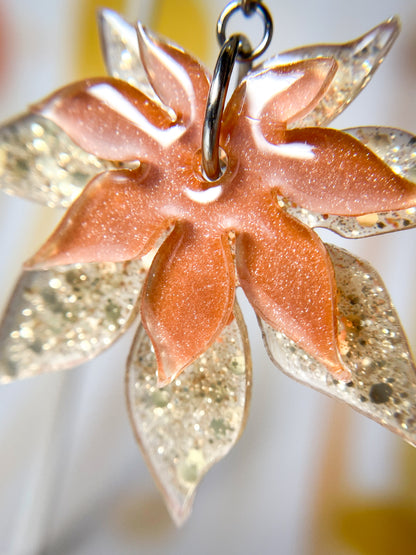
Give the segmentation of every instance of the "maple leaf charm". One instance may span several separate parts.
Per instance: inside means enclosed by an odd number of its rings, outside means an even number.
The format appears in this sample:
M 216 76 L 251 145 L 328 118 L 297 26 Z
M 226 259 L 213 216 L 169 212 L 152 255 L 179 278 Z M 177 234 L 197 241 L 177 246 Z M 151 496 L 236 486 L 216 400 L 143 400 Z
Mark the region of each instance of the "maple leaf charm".
M 31 113 L 3 128 L 0 140 L 6 154 L 5 189 L 54 205 L 71 205 L 55 232 L 27 263 L 25 272 L 12 299 L 1 332 L 3 381 L 70 366 L 97 354 L 125 331 L 140 310 L 142 320 L 128 361 L 127 392 L 133 426 L 177 523 L 188 515 L 195 486 L 209 467 L 233 446 L 244 426 L 250 393 L 250 358 L 245 329 L 235 298 L 235 287 L 240 284 L 261 321 L 266 344 L 275 363 L 295 378 L 343 400 L 412 441 L 416 442 L 415 418 L 416 384 L 414 368 L 402 329 L 384 287 L 374 270 L 342 250 L 324 244 L 312 228 L 325 226 L 350 238 L 416 226 L 416 186 L 409 178 L 413 136 L 390 129 L 372 128 L 341 131 L 320 127 L 338 114 L 362 89 L 399 32 L 397 20 L 390 20 L 356 41 L 342 46 L 305 47 L 275 58 L 249 72 L 229 100 L 223 116 L 220 140 L 225 170 L 215 182 L 207 181 L 201 169 L 201 137 L 211 77 L 198 61 L 178 47 L 150 35 L 140 24 L 136 32 L 116 14 L 105 9 L 100 18 L 107 64 L 112 77 L 86 80 L 65 87 L 31 108 Z M 16 145 L 19 141 L 34 147 L 21 157 L 38 169 L 31 177 L 35 185 L 29 193 L 16 169 Z M 49 177 L 39 164 L 36 140 L 60 152 L 61 161 Z M 79 186 L 60 187 L 65 175 L 81 175 Z M 399 147 L 403 156 L 400 170 L 390 162 L 391 153 Z M 413 403 L 400 405 L 400 393 L 405 391 Z

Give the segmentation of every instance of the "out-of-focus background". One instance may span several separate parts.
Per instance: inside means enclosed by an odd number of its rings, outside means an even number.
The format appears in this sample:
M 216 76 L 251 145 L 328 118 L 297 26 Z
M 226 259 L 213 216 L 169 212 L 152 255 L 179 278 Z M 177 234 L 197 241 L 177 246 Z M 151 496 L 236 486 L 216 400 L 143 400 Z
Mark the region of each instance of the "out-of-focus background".
M 335 555 L 416 553 L 416 450 L 371 421 L 280 374 L 267 358 L 252 312 L 245 307 L 253 351 L 254 385 L 252 404 L 247 429 L 233 451 L 206 476 L 200 488 L 190 520 L 179 531 L 173 525 L 133 438 L 124 401 L 124 366 L 131 334 L 93 362 L 66 372 L 43 376 L 0 387 L 0 553 L 13 555 L 134 554 L 158 555 L 189 554 L 328 554 Z M 215 23 L 226 0 L 115 0 L 98 2 L 94 0 L 0 0 L 0 116 L 5 120 L 54 89 L 77 78 L 102 74 L 94 14 L 99 4 L 118 9 L 132 20 L 139 19 L 193 51 L 212 68 L 216 58 Z M 290 2 L 268 0 L 275 22 L 275 36 L 269 54 L 302 44 L 341 42 L 354 38 L 395 13 L 400 14 L 404 28 L 394 48 L 369 86 L 333 125 L 340 128 L 364 125 L 386 125 L 416 132 L 416 2 L 412 0 L 295 0 Z M 324 236 L 369 260 L 383 277 L 401 317 L 412 349 L 416 350 L 416 229 L 368 240 L 342 241 L 331 233 Z M 4 196 L 0 198 L 1 262 L 1 304 L 5 304 L 22 263 L 52 230 L 57 216 L 26 201 Z

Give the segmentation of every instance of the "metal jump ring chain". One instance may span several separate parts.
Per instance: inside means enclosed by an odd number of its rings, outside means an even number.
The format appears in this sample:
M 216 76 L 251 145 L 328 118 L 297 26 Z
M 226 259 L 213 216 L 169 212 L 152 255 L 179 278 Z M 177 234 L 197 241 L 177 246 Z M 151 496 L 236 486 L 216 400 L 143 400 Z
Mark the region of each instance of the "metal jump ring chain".
M 268 47 L 272 38 L 273 28 L 272 18 L 267 8 L 258 2 L 242 2 L 234 1 L 227 5 L 219 17 L 217 25 L 217 37 L 222 47 L 215 67 L 208 98 L 205 115 L 202 139 L 202 167 L 206 178 L 213 182 L 221 176 L 221 168 L 219 154 L 219 141 L 221 120 L 226 96 L 231 75 L 235 61 L 246 64 L 251 62 L 262 54 Z M 232 14 L 238 10 L 242 10 L 245 16 L 250 17 L 255 13 L 261 14 L 264 24 L 264 31 L 262 40 L 258 46 L 253 50 L 247 37 L 241 34 L 233 35 L 227 39 L 226 34 L 226 26 Z
M 221 50 L 215 67 L 208 98 L 204 122 L 202 141 L 202 164 L 205 175 L 209 180 L 214 181 L 221 175 L 221 170 L 219 156 L 219 139 L 221 119 L 230 78 L 237 54 L 240 41 L 240 35 L 234 35 L 224 44 Z
M 261 56 L 268 47 L 272 38 L 273 30 L 273 24 L 271 15 L 267 8 L 260 2 L 245 2 L 233 1 L 226 6 L 220 15 L 217 24 L 217 38 L 222 47 L 227 40 L 226 33 L 227 23 L 233 14 L 238 11 L 242 11 L 246 17 L 250 17 L 256 13 L 262 18 L 264 25 L 263 37 L 260 43 L 255 49 L 248 52 L 240 51 L 238 55 L 238 61 L 251 61 Z
M 253 11 L 253 5 L 261 2 L 255 2 L 252 0 L 241 0 L 241 5 L 243 12 L 244 10 L 245 15 L 250 15 Z

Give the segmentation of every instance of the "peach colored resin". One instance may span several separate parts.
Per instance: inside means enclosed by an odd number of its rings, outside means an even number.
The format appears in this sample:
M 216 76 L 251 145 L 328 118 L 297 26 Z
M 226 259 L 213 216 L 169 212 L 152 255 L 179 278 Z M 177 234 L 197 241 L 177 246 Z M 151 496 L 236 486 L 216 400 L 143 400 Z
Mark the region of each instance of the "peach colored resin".
M 155 256 L 147 278 L 142 299 L 142 319 L 157 354 L 159 385 L 168 383 L 210 346 L 232 317 L 236 283 L 234 259 L 240 284 L 259 316 L 294 341 L 340 379 L 349 380 L 350 372 L 338 354 L 337 291 L 332 263 L 326 249 L 317 234 L 279 208 L 276 194 L 319 213 L 352 216 L 410 207 L 416 204 L 415 186 L 397 174 L 356 139 L 339 131 L 317 128 L 287 130 L 287 124 L 310 112 L 324 95 L 337 67 L 333 59 L 321 58 L 251 72 L 236 89 L 224 112 L 220 143 L 227 160 L 225 172 L 215 183 L 202 177 L 200 153 L 203 121 L 210 80 L 208 73 L 195 59 L 176 47 L 154 40 L 139 26 L 140 53 L 151 85 L 160 99 L 159 104 L 123 81 L 111 78 L 86 80 L 62 89 L 31 109 L 57 123 L 82 149 L 102 158 L 121 162 L 140 161 L 139 168 L 108 171 L 93 179 L 69 210 L 51 237 L 25 266 L 29 268 L 46 268 L 58 264 L 128 260 L 145 255 L 169 228 L 173 229 Z

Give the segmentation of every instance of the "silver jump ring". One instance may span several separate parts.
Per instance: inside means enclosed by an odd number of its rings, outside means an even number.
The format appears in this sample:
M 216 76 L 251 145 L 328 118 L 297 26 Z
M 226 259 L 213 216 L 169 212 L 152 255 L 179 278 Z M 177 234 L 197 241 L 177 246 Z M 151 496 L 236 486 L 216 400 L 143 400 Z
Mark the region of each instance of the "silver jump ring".
M 271 15 L 267 8 L 260 2 L 247 2 L 233 1 L 226 6 L 220 15 L 217 24 L 217 37 L 220 44 L 222 47 L 224 45 L 227 39 L 226 34 L 226 28 L 228 21 L 234 12 L 241 10 L 246 17 L 250 17 L 253 13 L 257 13 L 262 17 L 264 24 L 264 30 L 263 37 L 260 43 L 255 49 L 250 52 L 245 52 L 242 48 L 238 53 L 238 61 L 251 61 L 261 56 L 268 47 L 271 41 L 273 32 L 273 24 Z
M 205 177 L 214 182 L 221 174 L 221 170 L 219 156 L 219 140 L 222 115 L 226 96 L 231 75 L 238 51 L 241 39 L 239 35 L 233 35 L 224 43 L 218 57 L 211 84 L 208 97 L 203 129 L 202 142 L 202 165 Z
M 256 2 L 252 0 L 241 0 L 241 6 L 244 13 L 247 16 L 251 15 L 255 8 L 254 7 L 255 4 L 261 2 Z

